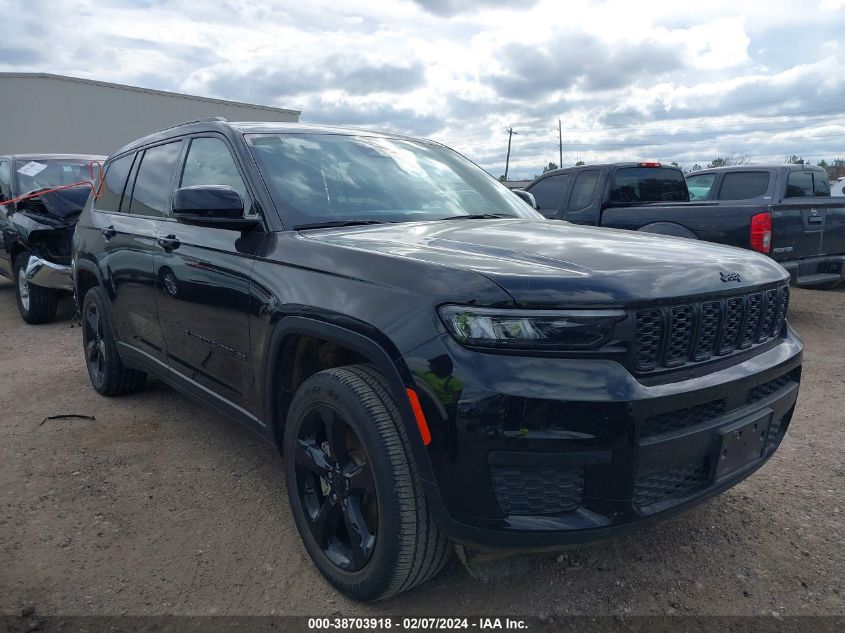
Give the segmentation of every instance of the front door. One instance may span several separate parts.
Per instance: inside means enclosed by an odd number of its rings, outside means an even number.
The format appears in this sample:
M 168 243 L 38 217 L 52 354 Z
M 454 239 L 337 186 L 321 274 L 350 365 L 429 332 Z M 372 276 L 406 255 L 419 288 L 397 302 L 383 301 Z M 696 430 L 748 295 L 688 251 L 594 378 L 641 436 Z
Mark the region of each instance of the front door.
M 165 337 L 171 370 L 254 415 L 258 413 L 258 408 L 249 396 L 253 378 L 250 354 L 249 318 L 250 277 L 255 253 L 264 233 L 189 225 L 168 217 L 159 228 L 157 238 L 161 249 L 155 258 L 156 294 L 160 322 Z M 249 213 L 252 198 L 226 141 L 219 136 L 204 136 L 191 139 L 176 187 L 204 185 L 228 185 L 240 192 Z

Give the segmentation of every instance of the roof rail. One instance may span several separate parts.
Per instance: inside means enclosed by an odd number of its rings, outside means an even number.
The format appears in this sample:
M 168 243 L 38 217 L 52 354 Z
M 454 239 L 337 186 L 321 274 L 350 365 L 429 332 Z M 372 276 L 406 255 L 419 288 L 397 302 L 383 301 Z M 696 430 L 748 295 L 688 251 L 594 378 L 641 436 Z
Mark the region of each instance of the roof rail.
M 224 117 L 220 116 L 216 116 L 212 117 L 206 117 L 194 120 L 179 123 L 162 129 L 162 131 L 196 123 L 211 122 L 226 122 L 229 120 Z

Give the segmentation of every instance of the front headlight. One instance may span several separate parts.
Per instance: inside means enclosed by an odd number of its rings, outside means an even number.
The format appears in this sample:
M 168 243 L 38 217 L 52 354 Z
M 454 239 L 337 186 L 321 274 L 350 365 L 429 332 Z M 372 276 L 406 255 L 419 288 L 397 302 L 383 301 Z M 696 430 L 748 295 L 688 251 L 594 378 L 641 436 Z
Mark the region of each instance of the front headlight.
M 484 347 L 561 350 L 583 350 L 596 349 L 608 341 L 616 323 L 625 317 L 624 311 L 611 309 L 603 310 L 518 310 L 479 308 L 446 304 L 439 309 L 440 316 L 453 338 L 464 345 Z

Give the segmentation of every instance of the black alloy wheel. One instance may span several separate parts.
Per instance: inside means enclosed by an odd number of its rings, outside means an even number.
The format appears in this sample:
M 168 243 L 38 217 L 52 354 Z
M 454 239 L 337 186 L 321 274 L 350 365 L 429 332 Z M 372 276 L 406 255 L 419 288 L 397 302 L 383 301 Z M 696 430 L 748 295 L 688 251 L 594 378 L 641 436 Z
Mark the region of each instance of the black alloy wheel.
M 105 396 L 114 396 L 135 391 L 146 379 L 146 373 L 125 366 L 119 354 L 113 328 L 111 324 L 108 295 L 103 287 L 97 286 L 85 293 L 82 301 L 81 316 L 83 352 L 90 380 L 96 391 Z
M 104 385 L 107 366 L 107 353 L 102 318 L 96 302 L 91 302 L 86 305 L 83 317 L 83 343 L 86 362 L 91 380 L 96 385 Z
M 378 497 L 368 458 L 362 443 L 343 414 L 328 404 L 319 404 L 307 412 L 297 434 L 295 454 L 296 486 L 311 533 L 325 556 L 338 567 L 346 571 L 357 571 L 363 569 L 372 557 L 378 532 Z
M 324 577 L 347 596 L 360 600 L 384 599 L 415 586 L 436 575 L 448 561 L 451 550 L 447 538 L 434 523 L 410 449 L 403 420 L 384 376 L 369 364 L 330 368 L 313 374 L 297 388 L 285 418 L 282 442 L 287 493 L 295 523 L 307 552 Z

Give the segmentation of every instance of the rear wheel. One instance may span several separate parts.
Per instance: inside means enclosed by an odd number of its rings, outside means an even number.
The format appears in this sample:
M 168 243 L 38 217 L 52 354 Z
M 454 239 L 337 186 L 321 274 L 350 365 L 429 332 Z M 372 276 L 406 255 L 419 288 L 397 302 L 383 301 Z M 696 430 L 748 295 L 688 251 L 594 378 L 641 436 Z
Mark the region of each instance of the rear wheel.
M 288 494 L 296 524 L 308 552 L 317 567 L 331 583 L 348 596 L 363 600 L 383 599 L 422 583 L 439 572 L 448 560 L 450 552 L 448 542 L 431 518 L 413 460 L 407 450 L 400 416 L 380 374 L 369 366 L 356 365 L 319 372 L 304 382 L 294 397 L 287 420 L 283 443 Z
M 14 274 L 17 304 L 19 311 L 25 322 L 32 324 L 42 324 L 51 322 L 55 319 L 58 301 L 58 291 L 51 288 L 46 288 L 29 283 L 26 279 L 26 269 L 29 259 L 29 253 L 22 253 L 15 259 Z
M 103 395 L 114 396 L 134 391 L 145 381 L 146 374 L 125 366 L 120 358 L 110 319 L 107 295 L 102 287 L 97 286 L 89 290 L 83 298 L 82 316 L 83 344 L 86 364 L 90 380 L 95 389 Z

